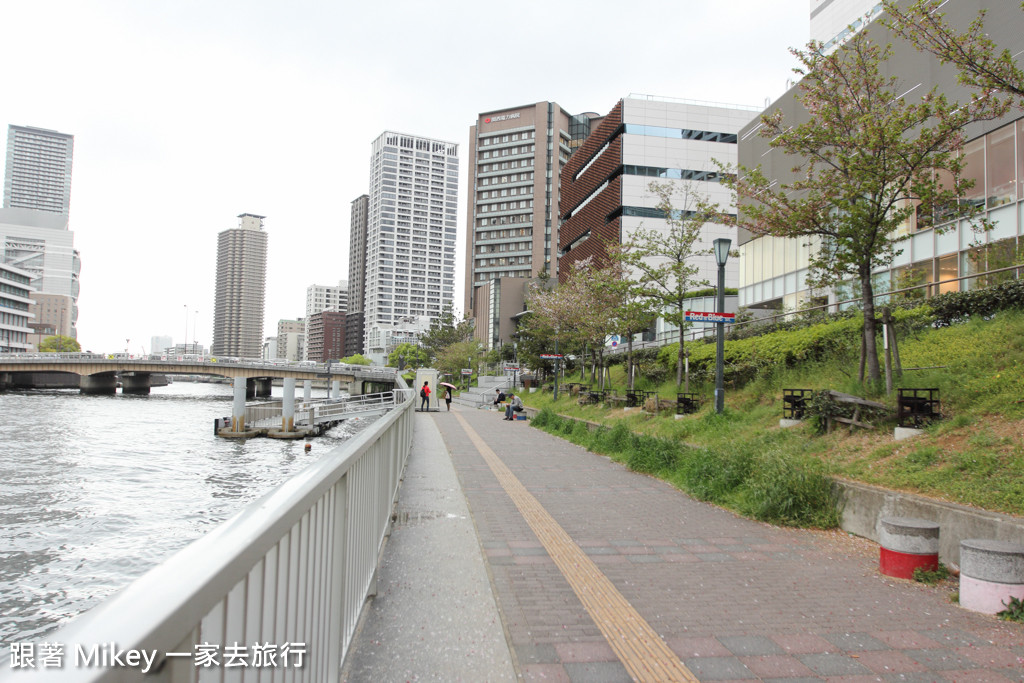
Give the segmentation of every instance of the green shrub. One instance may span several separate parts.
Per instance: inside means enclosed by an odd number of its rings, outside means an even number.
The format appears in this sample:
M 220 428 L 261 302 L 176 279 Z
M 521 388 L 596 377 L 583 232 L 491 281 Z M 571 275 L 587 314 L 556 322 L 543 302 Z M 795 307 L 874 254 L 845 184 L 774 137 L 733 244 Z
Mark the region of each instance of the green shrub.
M 839 508 L 831 480 L 823 474 L 813 461 L 786 456 L 774 449 L 758 456 L 740 503 L 741 510 L 756 519 L 781 525 L 828 528 L 837 527 L 839 520 Z
M 675 444 L 666 440 L 646 435 L 640 435 L 636 439 L 633 449 L 628 458 L 627 463 L 628 467 L 635 471 L 647 473 L 654 473 L 675 468 L 679 461 L 679 447 Z
M 557 414 L 549 408 L 545 407 L 539 411 L 537 415 L 532 418 L 531 423 L 533 427 L 545 428 L 551 425 L 553 421 L 558 419 Z
M 946 326 L 965 321 L 973 317 L 990 317 L 999 311 L 1024 308 L 1024 280 L 1011 280 L 988 287 L 962 292 L 950 292 L 934 297 L 928 301 L 936 326 Z
M 722 503 L 726 502 L 748 477 L 751 469 L 751 459 L 748 454 L 730 448 L 724 451 L 706 448 L 690 450 L 684 467 L 684 480 L 687 491 L 700 500 Z

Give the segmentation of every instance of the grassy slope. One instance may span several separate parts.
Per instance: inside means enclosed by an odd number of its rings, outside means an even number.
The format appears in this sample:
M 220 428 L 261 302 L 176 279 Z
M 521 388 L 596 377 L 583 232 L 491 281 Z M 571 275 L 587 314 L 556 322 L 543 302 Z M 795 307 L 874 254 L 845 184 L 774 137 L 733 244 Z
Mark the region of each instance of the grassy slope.
M 710 398 L 700 413 L 676 421 L 671 414 L 652 418 L 641 412 L 577 406 L 575 398 L 563 393 L 556 404 L 549 393 L 528 394 L 525 402 L 532 407 L 551 407 L 557 412 L 611 425 L 620 421 L 636 432 L 665 437 L 687 444 L 723 450 L 750 451 L 780 449 L 798 456 L 814 456 L 832 475 L 1016 515 L 1024 515 L 1024 313 L 1004 313 L 989 321 L 977 321 L 949 328 L 925 330 L 899 342 L 903 367 L 946 366 L 940 369 L 908 370 L 896 387 L 939 387 L 945 419 L 927 429 L 926 435 L 895 443 L 891 422 L 875 430 L 838 431 L 819 437 L 810 425 L 784 430 L 777 428 L 782 412 L 782 388 L 834 389 L 863 396 L 848 356 L 803 364 L 796 367 L 767 369 L 743 387 L 727 387 L 725 415 L 716 416 L 711 405 L 712 386 L 699 386 L 695 390 Z M 612 370 L 613 387 L 621 394 L 626 386 L 619 367 Z M 675 398 L 675 384 L 670 381 L 659 387 L 660 396 Z M 894 406 L 894 397 L 872 396 Z

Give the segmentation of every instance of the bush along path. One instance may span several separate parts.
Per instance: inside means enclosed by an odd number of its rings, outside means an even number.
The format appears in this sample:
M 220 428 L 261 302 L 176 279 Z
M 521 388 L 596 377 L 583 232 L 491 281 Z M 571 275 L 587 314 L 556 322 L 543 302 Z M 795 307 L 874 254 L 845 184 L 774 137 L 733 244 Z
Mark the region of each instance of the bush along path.
M 530 424 L 547 432 L 567 439 L 593 452 L 606 455 L 635 471 L 650 474 L 666 480 L 698 499 L 720 505 L 757 520 L 785 526 L 832 528 L 839 525 L 839 509 L 832 483 L 820 462 L 810 457 L 790 454 L 768 443 L 759 448 L 748 444 L 737 444 L 733 447 L 693 447 L 659 437 L 633 433 L 621 422 L 610 428 L 602 426 L 592 429 L 585 422 L 558 415 L 546 407 L 534 417 Z

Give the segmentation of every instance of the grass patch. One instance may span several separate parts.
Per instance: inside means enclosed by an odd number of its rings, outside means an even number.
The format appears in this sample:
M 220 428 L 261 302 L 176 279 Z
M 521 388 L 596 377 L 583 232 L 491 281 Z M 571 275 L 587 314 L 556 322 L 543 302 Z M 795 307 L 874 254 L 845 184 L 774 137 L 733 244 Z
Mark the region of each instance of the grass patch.
M 876 430 L 849 430 L 846 426 L 819 437 L 809 425 L 780 430 L 783 388 L 834 389 L 895 406 L 895 392 L 888 398 L 883 391 L 867 392 L 856 383 L 856 355 L 836 340 L 789 366 L 767 364 L 745 381 L 726 384 L 726 409 L 721 416 L 712 411 L 713 384 L 695 372 L 689 390 L 706 397 L 702 410 L 677 421 L 671 412 L 651 416 L 643 411 L 578 405 L 577 398 L 561 391 L 556 402 L 550 390 L 523 395 L 529 407 L 544 409 L 532 422 L 539 427 L 559 414 L 603 425 L 597 430 L 566 424 L 554 432 L 594 451 L 608 454 L 638 471 L 662 477 L 695 496 L 774 523 L 830 526 L 830 516 L 820 514 L 826 490 L 817 482 L 836 476 L 1016 515 L 1024 514 L 1024 313 L 1008 312 L 950 327 L 916 329 L 900 337 L 900 352 L 905 369 L 941 365 L 940 369 L 906 370 L 895 387 L 939 387 L 943 419 L 927 428 L 925 434 L 907 441 L 893 442 L 894 420 L 878 422 Z M 626 388 L 623 366 L 612 367 L 610 389 L 623 395 Z M 675 399 L 674 367 L 670 380 L 656 386 L 646 383 L 663 398 Z M 694 358 L 708 352 L 702 343 L 689 344 Z M 756 350 L 744 339 L 748 361 Z M 798 512 L 801 505 L 811 506 L 815 512 Z M 837 337 L 820 334 L 813 341 Z

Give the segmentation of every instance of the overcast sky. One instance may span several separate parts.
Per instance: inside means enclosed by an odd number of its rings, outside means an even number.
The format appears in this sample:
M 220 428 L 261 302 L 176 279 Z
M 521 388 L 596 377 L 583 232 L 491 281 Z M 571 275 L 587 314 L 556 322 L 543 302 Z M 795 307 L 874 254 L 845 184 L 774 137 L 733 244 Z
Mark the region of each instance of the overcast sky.
M 425 0 L 378 2 L 123 0 L 22 2 L 0 1 L 0 125 L 30 125 L 75 135 L 70 223 L 82 261 L 78 339 L 87 350 L 147 352 L 153 335 L 167 335 L 209 346 L 212 336 L 217 233 L 236 226 L 238 213 L 264 214 L 269 243 L 264 337 L 274 335 L 278 319 L 302 317 L 308 284 L 334 285 L 348 276 L 349 202 L 367 191 L 370 144 L 383 130 L 396 130 L 460 144 L 459 234 L 455 302 L 461 307 L 464 275 L 466 158 L 469 127 L 479 112 L 552 99 L 571 112 L 606 111 L 629 93 L 761 106 L 782 94 L 795 62 L 787 48 L 804 46 L 808 39 L 809 0 L 655 0 L 570 2 Z

